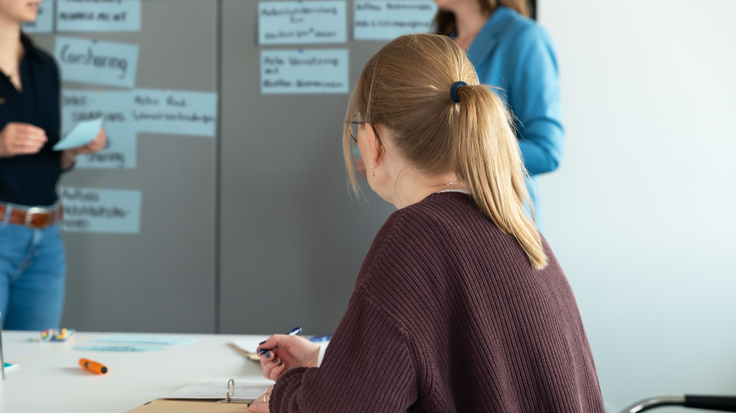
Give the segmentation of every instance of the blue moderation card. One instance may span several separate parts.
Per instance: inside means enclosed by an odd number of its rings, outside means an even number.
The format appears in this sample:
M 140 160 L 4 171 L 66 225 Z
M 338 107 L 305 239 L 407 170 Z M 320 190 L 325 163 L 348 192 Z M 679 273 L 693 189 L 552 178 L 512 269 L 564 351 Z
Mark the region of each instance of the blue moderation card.
M 115 343 L 138 344 L 161 345 L 179 346 L 194 343 L 199 340 L 195 338 L 179 337 L 153 336 L 149 335 L 127 335 L 118 334 L 114 335 L 108 335 L 88 341 L 91 342 L 106 342 Z
M 346 1 L 280 1 L 259 2 L 258 17 L 259 45 L 287 44 L 343 43 L 347 41 Z
M 82 32 L 127 31 L 140 31 L 141 25 L 141 0 L 111 1 L 90 1 L 68 0 L 56 0 L 56 28 L 58 32 Z
M 75 168 L 136 168 L 136 158 L 137 132 L 131 115 L 132 109 L 132 91 L 104 91 L 76 90 L 64 89 L 62 93 L 62 131 L 66 134 L 77 122 L 103 117 L 107 140 L 106 147 L 100 151 L 92 154 L 78 155 Z
M 261 94 L 325 94 L 348 93 L 348 78 L 349 54 L 348 49 L 299 49 L 295 50 L 261 50 Z
M 115 86 L 129 88 L 133 88 L 135 84 L 139 46 L 135 44 L 130 44 L 100 41 L 69 37 L 57 36 L 54 54 L 58 62 L 63 81 L 68 81 Z
M 115 233 L 138 234 L 140 230 L 141 204 L 141 191 L 131 190 L 103 189 L 75 187 L 66 187 L 62 186 L 59 191 L 61 201 L 64 209 L 63 228 L 66 231 L 108 233 Z
M 82 147 L 92 142 L 97 136 L 102 128 L 102 124 L 104 119 L 100 117 L 101 118 L 78 122 L 72 130 L 62 139 L 53 146 L 53 151 L 58 151 Z
M 150 346 L 132 345 L 85 345 L 81 346 L 75 346 L 73 349 L 83 351 L 93 351 L 116 352 L 139 352 L 162 351 L 166 348 L 162 347 Z
M 437 6 L 433 0 L 356 0 L 354 4 L 354 40 L 390 40 L 403 35 L 418 33 L 432 32 L 432 23 L 437 11 Z

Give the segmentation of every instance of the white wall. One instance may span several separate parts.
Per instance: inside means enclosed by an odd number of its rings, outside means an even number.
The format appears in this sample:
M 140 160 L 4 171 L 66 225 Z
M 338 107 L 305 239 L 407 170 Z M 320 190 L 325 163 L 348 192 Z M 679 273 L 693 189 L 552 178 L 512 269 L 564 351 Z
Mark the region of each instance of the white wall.
M 736 182 L 736 129 L 736 0 L 619 0 L 539 0 L 539 22 L 550 31 L 556 45 L 561 72 L 567 144 L 561 169 L 541 179 L 544 231 L 574 288 L 593 351 L 608 411 L 619 411 L 639 399 L 662 394 L 706 393 L 736 395 Z

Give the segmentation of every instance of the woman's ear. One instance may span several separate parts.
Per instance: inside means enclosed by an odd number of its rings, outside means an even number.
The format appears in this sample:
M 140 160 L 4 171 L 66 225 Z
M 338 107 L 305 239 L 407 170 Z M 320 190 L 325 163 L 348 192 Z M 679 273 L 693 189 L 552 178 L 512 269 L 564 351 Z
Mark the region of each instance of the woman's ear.
M 383 154 L 382 147 L 381 143 L 375 130 L 371 124 L 366 123 L 364 131 L 366 135 L 367 139 L 366 140 L 368 145 L 367 149 L 368 149 L 367 153 L 368 157 L 368 164 L 375 167 L 379 165 L 381 155 Z

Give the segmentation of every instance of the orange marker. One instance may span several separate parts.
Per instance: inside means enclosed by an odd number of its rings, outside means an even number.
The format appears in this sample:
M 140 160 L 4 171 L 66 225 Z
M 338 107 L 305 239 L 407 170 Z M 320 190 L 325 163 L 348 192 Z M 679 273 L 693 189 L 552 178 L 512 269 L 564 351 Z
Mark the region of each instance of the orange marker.
M 79 365 L 83 368 L 91 372 L 104 375 L 108 372 L 108 368 L 100 363 L 88 359 L 82 358 L 79 361 Z

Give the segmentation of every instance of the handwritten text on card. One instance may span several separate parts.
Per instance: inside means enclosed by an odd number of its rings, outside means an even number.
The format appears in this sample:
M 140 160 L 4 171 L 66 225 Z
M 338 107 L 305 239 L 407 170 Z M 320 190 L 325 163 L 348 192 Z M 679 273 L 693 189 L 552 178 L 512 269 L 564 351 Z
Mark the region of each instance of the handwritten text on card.
M 60 187 L 61 200 L 64 210 L 63 227 L 64 231 L 79 232 L 120 233 L 136 234 L 140 232 L 141 191 L 102 189 L 71 187 Z
M 139 45 L 116 43 L 90 40 L 58 36 L 56 39 L 55 56 L 60 65 L 63 80 L 133 88 L 135 82 Z
M 261 94 L 296 94 L 319 93 L 348 93 L 348 49 L 323 49 L 321 50 L 261 50 Z
M 377 0 L 356 0 L 354 11 L 354 39 L 359 40 L 389 40 L 407 34 L 430 32 L 433 19 L 437 11 L 437 7 L 433 0 L 395 0 L 391 1 Z
M 217 112 L 217 93 L 212 93 L 141 89 L 135 89 L 133 93 L 132 108 L 132 116 L 138 131 L 144 132 L 214 137 L 216 128 Z
M 141 27 L 141 0 L 57 0 L 56 20 L 58 32 L 92 32 L 115 31 L 139 31 Z
M 76 168 L 136 168 L 136 132 L 132 116 L 132 93 L 128 91 L 103 91 L 63 90 L 62 95 L 62 131 L 67 132 L 78 122 L 102 117 L 107 135 L 107 146 L 101 151 L 93 154 L 81 155 L 77 158 Z
M 282 2 L 259 2 L 259 19 L 258 23 L 259 39 L 259 44 L 263 45 L 284 44 L 332 43 L 346 43 L 346 1 L 284 1 Z

